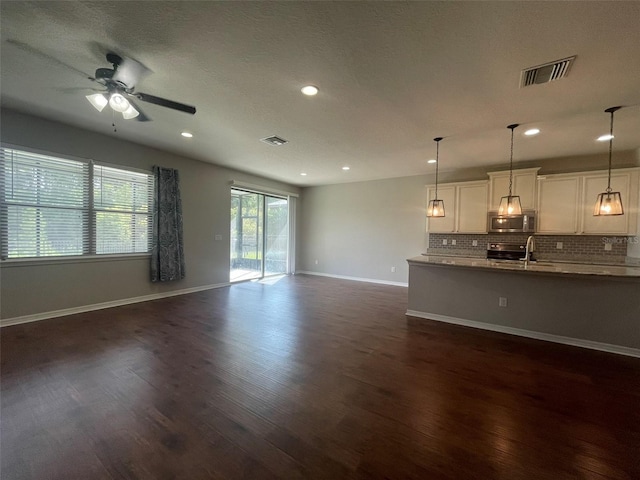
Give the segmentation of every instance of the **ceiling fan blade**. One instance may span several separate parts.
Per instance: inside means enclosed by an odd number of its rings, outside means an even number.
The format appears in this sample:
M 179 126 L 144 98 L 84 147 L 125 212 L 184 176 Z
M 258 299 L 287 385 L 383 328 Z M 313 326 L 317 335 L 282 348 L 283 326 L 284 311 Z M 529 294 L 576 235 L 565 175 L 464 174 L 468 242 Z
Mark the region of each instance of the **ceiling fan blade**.
M 133 89 L 137 83 L 149 74 L 153 72 L 139 62 L 127 57 L 121 57 L 121 60 L 117 67 L 116 71 L 113 75 L 112 80 L 123 83 L 128 89 Z
M 131 95 L 142 101 L 173 109 L 181 111 L 192 115 L 196 113 L 196 109 L 195 107 L 173 101 L 159 97 L 139 92 L 138 92 Z
M 95 80 L 93 77 L 78 69 L 58 59 L 43 52 L 28 44 L 12 39 L 7 39 L 6 43 L 22 50 L 47 61 L 56 64 L 83 76 L 85 79 Z
M 104 92 L 104 89 L 100 89 L 88 87 L 56 87 L 55 90 L 65 94 L 76 94 L 82 92 Z

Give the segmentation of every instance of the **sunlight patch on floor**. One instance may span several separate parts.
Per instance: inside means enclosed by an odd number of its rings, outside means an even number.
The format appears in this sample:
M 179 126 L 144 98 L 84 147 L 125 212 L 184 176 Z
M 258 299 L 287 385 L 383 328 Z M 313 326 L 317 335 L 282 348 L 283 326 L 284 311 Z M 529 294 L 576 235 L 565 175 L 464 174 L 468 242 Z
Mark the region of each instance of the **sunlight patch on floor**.
M 283 278 L 284 278 L 288 275 L 283 274 L 281 275 L 272 276 L 257 280 L 253 281 L 256 282 L 263 284 L 272 285 L 276 283 Z

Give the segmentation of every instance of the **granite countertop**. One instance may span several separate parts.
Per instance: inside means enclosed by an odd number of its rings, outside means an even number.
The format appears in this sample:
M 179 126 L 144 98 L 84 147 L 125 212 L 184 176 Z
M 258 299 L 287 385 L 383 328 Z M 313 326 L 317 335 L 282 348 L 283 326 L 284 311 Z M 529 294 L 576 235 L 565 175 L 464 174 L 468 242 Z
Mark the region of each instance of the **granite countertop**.
M 481 268 L 491 270 L 497 270 L 570 275 L 590 275 L 629 278 L 640 278 L 640 267 L 633 267 L 622 265 L 604 265 L 545 261 L 531 262 L 526 265 L 523 261 L 490 260 L 478 257 L 467 257 L 424 254 L 407 260 L 411 264 L 417 264 L 464 267 L 469 268 Z

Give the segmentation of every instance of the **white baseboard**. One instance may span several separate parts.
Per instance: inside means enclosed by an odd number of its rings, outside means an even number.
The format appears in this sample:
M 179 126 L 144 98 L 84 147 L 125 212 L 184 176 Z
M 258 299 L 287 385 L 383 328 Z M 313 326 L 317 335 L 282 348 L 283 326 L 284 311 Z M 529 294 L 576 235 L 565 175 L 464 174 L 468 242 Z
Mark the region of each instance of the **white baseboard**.
M 597 350 L 617 354 L 640 358 L 640 349 L 615 345 L 593 341 L 538 332 L 504 326 L 497 325 L 438 314 L 424 312 L 412 310 L 407 310 L 406 315 L 421 318 L 480 329 L 492 331 L 562 344 Z
M 192 293 L 229 286 L 232 284 L 226 283 L 208 285 L 147 295 L 99 303 L 40 313 L 4 319 L 0 319 L 0 327 L 8 326 L 38 321 L 53 318 L 120 306 L 137 303 Z
M 348 280 L 363 282 L 396 286 L 408 287 L 408 283 L 401 282 L 397 282 L 367 278 L 346 276 L 308 271 L 299 270 L 295 274 L 303 274 L 319 276 Z

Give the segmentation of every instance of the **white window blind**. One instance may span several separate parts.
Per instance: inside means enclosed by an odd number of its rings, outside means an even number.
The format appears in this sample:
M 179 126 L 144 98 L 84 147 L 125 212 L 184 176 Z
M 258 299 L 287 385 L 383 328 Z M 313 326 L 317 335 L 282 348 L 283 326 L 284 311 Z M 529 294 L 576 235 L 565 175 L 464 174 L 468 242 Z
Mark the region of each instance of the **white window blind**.
M 151 247 L 151 211 L 153 203 L 153 178 L 151 174 L 139 173 L 101 165 L 94 165 L 93 179 L 96 241 L 96 253 L 103 254 L 147 252 Z
M 142 253 L 151 250 L 151 215 L 154 191 L 154 182 L 152 173 L 135 172 L 104 165 L 96 165 L 91 162 L 65 159 L 2 147 L 0 151 L 0 234 L 2 259 L 72 255 Z
M 16 150 L 0 148 L 1 169 L 0 182 L 2 253 L 2 258 L 12 258 L 67 255 L 80 255 L 88 252 L 89 240 L 88 222 L 89 218 L 89 191 L 88 187 L 89 169 L 88 163 L 62 159 Z

